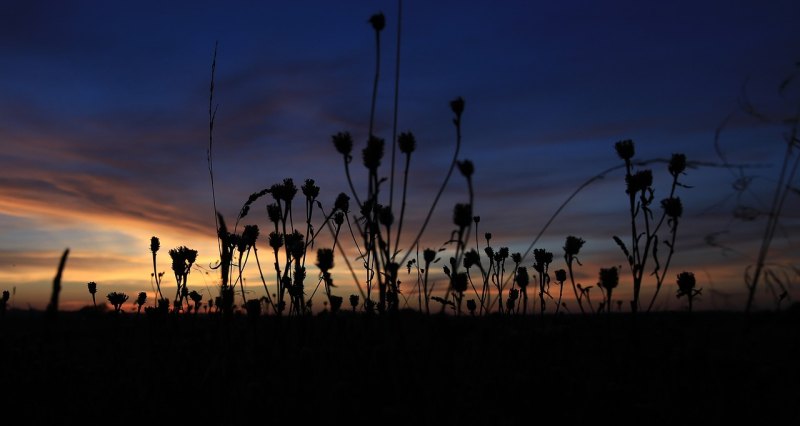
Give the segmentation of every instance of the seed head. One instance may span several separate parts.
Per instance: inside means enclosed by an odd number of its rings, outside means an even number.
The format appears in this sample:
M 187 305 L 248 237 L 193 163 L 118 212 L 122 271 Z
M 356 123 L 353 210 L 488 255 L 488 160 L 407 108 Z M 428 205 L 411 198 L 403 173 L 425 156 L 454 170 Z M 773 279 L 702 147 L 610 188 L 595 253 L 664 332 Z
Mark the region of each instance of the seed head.
M 466 160 L 457 162 L 458 167 L 461 174 L 469 180 L 474 172 L 474 164 L 469 160 Z
M 152 253 L 155 254 L 157 253 L 160 247 L 160 242 L 158 237 L 154 236 L 151 239 L 150 248 Z
M 515 281 L 519 287 L 524 289 L 528 286 L 529 282 L 529 276 L 526 267 L 519 267 L 516 274 Z
M 581 249 L 585 242 L 582 238 L 577 237 L 573 236 L 567 236 L 565 244 L 563 248 L 565 253 L 568 257 L 573 257 L 578 255 Z
M 317 250 L 317 267 L 324 273 L 328 272 L 329 270 L 333 268 L 334 262 L 334 258 L 333 249 L 322 248 Z
M 635 151 L 634 144 L 632 140 L 628 139 L 629 140 L 621 140 L 615 144 L 615 149 L 619 157 L 624 160 L 628 161 L 635 155 Z
M 617 267 L 613 267 L 609 268 L 601 268 L 599 274 L 599 281 L 598 285 L 608 290 L 616 288 L 619 282 L 618 269 Z
M 627 185 L 626 193 L 630 194 L 634 194 L 645 191 L 652 186 L 653 179 L 652 170 L 646 169 L 644 170 L 638 171 L 631 175 L 626 177 L 626 181 Z
M 666 215 L 671 218 L 674 219 L 681 217 L 683 210 L 682 203 L 679 197 L 672 197 L 661 200 L 661 205 L 664 210 Z
M 97 284 L 94 282 L 88 282 L 87 287 L 88 285 L 88 290 L 90 294 L 96 294 L 97 290 Z
M 437 252 L 435 250 L 428 248 L 423 251 L 423 258 L 426 264 L 426 267 L 435 260 Z
M 385 17 L 381 11 L 379 13 L 372 15 L 368 21 L 372 26 L 375 31 L 378 32 L 382 31 L 385 27 Z
M 345 157 L 349 157 L 352 152 L 353 142 L 352 138 L 349 132 L 339 132 L 332 136 L 332 140 L 335 147 L 337 151 Z
M 337 197 L 334 204 L 334 208 L 346 214 L 349 212 L 349 205 L 350 197 L 344 193 L 340 193 Z
M 455 205 L 453 216 L 453 223 L 460 228 L 465 228 L 469 226 L 471 222 L 472 216 L 472 208 L 470 204 L 465 204 L 459 203 Z
M 362 152 L 363 163 L 366 168 L 372 172 L 375 172 L 380 165 L 384 152 L 385 140 L 374 136 L 371 136 L 368 141 L 367 146 Z
M 410 132 L 402 132 L 398 137 L 398 144 L 400 151 L 404 154 L 409 155 L 414 152 L 416 147 L 416 143 L 415 136 Z
M 673 153 L 668 166 L 669 173 L 675 178 L 686 170 L 686 155 L 679 153 Z
M 320 188 L 314 184 L 316 182 L 312 179 L 306 179 L 304 184 L 301 188 L 302 192 L 306 197 L 307 199 L 312 201 L 316 199 L 319 194 Z
M 456 120 L 460 120 L 460 119 L 465 107 L 465 102 L 463 98 L 462 97 L 458 97 L 450 102 L 450 106 L 452 111 L 453 111 L 456 116 Z

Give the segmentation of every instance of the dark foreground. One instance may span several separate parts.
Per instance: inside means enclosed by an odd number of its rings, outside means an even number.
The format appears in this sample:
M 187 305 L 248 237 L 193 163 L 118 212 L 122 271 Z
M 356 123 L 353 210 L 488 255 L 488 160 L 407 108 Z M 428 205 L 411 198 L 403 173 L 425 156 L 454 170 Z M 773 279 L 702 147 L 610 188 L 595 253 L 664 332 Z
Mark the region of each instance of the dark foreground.
M 632 317 L 490 318 L 425 317 L 410 312 L 391 317 L 342 315 L 293 318 L 260 317 L 255 323 L 242 316 L 226 323 L 215 317 L 150 318 L 128 314 L 118 317 L 110 314 L 60 313 L 56 322 L 48 322 L 43 315 L 11 311 L 0 322 L 0 381 L 4 419 L 13 413 L 29 423 L 53 422 L 72 423 L 194 422 L 222 424 L 271 424 L 277 421 L 359 424 L 363 423 L 522 424 L 574 422 L 651 424 L 738 421 L 800 422 L 800 316 L 796 314 L 759 314 L 747 318 L 742 314 L 702 313 L 690 316 L 678 313 Z

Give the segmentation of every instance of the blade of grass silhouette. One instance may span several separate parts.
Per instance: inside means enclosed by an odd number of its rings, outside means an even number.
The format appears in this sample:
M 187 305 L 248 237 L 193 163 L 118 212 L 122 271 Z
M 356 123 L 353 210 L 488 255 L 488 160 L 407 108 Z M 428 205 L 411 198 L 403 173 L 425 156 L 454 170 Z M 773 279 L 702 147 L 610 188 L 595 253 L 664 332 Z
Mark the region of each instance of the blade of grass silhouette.
M 215 45 L 212 62 L 209 95 L 209 105 L 208 109 L 209 123 L 209 142 L 207 152 L 207 160 L 212 192 L 212 200 L 215 223 L 215 229 L 219 230 L 218 211 L 216 204 L 214 175 L 213 170 L 213 133 L 216 114 L 218 109 L 218 105 L 213 105 L 215 81 L 215 74 L 218 45 L 218 40 Z M 220 257 L 222 257 L 222 242 L 218 235 L 217 241 Z
M 52 291 L 50 301 L 47 307 L 47 316 L 52 320 L 57 316 L 59 301 L 59 297 L 61 289 L 61 283 L 63 271 L 65 267 L 66 261 L 69 254 L 69 250 L 67 247 L 64 251 L 60 259 L 59 265 L 55 277 L 54 276 Z

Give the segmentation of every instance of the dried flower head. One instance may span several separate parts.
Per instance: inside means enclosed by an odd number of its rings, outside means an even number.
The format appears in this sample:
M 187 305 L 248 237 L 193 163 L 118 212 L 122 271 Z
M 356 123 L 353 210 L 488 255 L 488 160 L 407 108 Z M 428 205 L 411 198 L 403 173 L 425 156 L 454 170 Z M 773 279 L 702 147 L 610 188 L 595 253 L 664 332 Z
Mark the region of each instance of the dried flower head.
M 304 184 L 301 188 L 302 193 L 304 194 L 307 199 L 313 201 L 318 197 L 320 191 L 319 187 L 315 185 L 314 179 L 306 179 Z
M 160 247 L 160 242 L 158 237 L 154 236 L 151 239 L 150 248 L 152 253 L 155 254 L 157 253 Z
M 527 287 L 529 283 L 529 276 L 526 267 L 519 267 L 516 272 L 515 281 L 518 286 L 523 289 Z
M 521 263 L 522 261 L 521 253 L 517 252 L 516 252 L 511 255 L 511 257 L 513 262 L 517 264 Z
M 679 153 L 673 153 L 668 166 L 669 172 L 673 177 L 677 179 L 678 175 L 684 172 L 686 168 L 686 155 Z
M 555 271 L 555 277 L 557 282 L 563 283 L 567 278 L 567 274 L 565 270 L 563 269 L 559 269 Z
M 317 250 L 317 266 L 323 273 L 327 273 L 331 269 L 333 268 L 334 262 L 334 254 L 332 249 L 322 248 Z
M 465 160 L 463 161 L 458 161 L 457 163 L 459 170 L 462 175 L 469 180 L 474 172 L 474 164 L 469 160 Z
M 349 301 L 351 305 L 353 308 L 354 309 L 358 306 L 359 302 L 359 296 L 355 294 L 353 294 L 349 296 Z
M 337 197 L 334 204 L 334 208 L 346 214 L 349 212 L 349 205 L 350 197 L 344 193 L 340 193 Z
M 341 226 L 344 222 L 345 218 L 343 212 L 339 211 L 338 211 L 334 214 L 333 218 L 334 222 L 337 226 Z
M 683 208 L 682 203 L 679 197 L 672 197 L 661 200 L 661 205 L 664 210 L 666 215 L 671 218 L 674 219 L 680 218 L 683 212 Z
M 257 225 L 245 225 L 244 229 L 242 233 L 241 238 L 242 243 L 248 247 L 252 247 L 255 246 L 258 237 L 260 232 Z
M 612 267 L 610 268 L 601 268 L 599 274 L 599 281 L 598 285 L 607 290 L 613 289 L 617 287 L 619 281 L 618 268 L 616 267 Z
M 144 292 L 139 292 L 137 296 L 137 298 L 135 302 L 137 305 L 141 306 L 145 304 L 147 299 L 147 294 Z
M 450 102 L 450 106 L 452 111 L 453 111 L 456 116 L 456 120 L 460 120 L 460 119 L 465 107 L 465 102 L 463 98 L 462 97 L 458 97 Z
M 416 143 L 415 136 L 410 132 L 402 132 L 398 137 L 398 146 L 400 150 L 403 154 L 409 155 L 414 152 L 416 147 Z
M 352 151 L 353 144 L 353 140 L 349 132 L 339 132 L 332 136 L 332 140 L 335 147 L 337 151 L 345 157 L 349 157 Z
M 474 299 L 471 299 L 467 300 L 467 308 L 469 312 L 473 315 L 474 315 L 477 305 Z
M 454 206 L 453 223 L 460 228 L 465 228 L 469 226 L 471 222 L 472 216 L 472 208 L 471 204 L 459 203 Z
M 375 172 L 380 165 L 384 152 L 384 147 L 385 143 L 384 139 L 379 138 L 375 136 L 370 136 L 366 147 L 362 152 L 363 163 L 366 168 L 372 172 Z
M 88 282 L 87 286 L 90 294 L 95 294 L 97 291 L 97 286 L 96 282 Z
M 385 27 L 385 17 L 381 11 L 379 13 L 372 15 L 368 21 L 372 26 L 375 31 L 378 32 L 382 31 Z
M 283 237 L 281 233 L 277 232 L 270 232 L 268 240 L 269 240 L 269 244 L 272 248 L 276 250 L 283 246 Z
M 429 264 L 433 262 L 435 260 L 437 252 L 432 249 L 428 248 L 423 251 L 423 258 L 425 262 L 427 268 Z
M 693 273 L 684 271 L 677 275 L 677 284 L 678 286 L 677 297 L 688 296 L 693 296 L 695 293 L 694 288 L 695 290 L 696 281 L 695 277 Z
M 585 242 L 582 238 L 577 237 L 573 236 L 567 236 L 565 244 L 563 248 L 565 253 L 568 257 L 573 257 L 578 255 L 581 249 Z
M 480 265 L 480 257 L 477 251 L 473 249 L 464 254 L 463 262 L 465 269 L 469 269 L 473 266 Z
M 272 203 L 267 205 L 267 213 L 270 221 L 277 224 L 281 221 L 282 215 L 281 209 L 276 203 Z
M 466 291 L 468 287 L 468 277 L 466 273 L 462 272 L 463 273 L 458 273 L 453 276 L 452 281 L 453 291 L 458 293 L 462 293 Z
M 391 210 L 390 206 L 378 206 L 378 219 L 380 224 L 386 226 L 390 226 L 393 224 L 394 218 L 393 214 Z
M 619 157 L 624 160 L 628 161 L 635 155 L 635 151 L 634 144 L 632 140 L 628 139 L 629 140 L 624 140 L 618 141 L 615 145 L 615 149 Z
M 652 186 L 653 180 L 652 171 L 648 169 L 638 171 L 631 175 L 626 176 L 626 180 L 627 186 L 626 193 L 631 194 L 635 194 L 639 192 L 643 192 Z
M 509 256 L 509 248 L 507 247 L 501 247 L 499 250 L 498 254 L 501 259 L 507 259 Z

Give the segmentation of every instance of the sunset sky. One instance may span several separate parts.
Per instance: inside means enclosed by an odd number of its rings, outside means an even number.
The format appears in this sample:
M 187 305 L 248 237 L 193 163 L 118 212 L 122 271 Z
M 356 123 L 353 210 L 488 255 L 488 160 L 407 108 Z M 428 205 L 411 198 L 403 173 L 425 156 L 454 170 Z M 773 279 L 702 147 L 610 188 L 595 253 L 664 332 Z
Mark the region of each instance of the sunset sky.
M 206 269 L 217 259 L 210 185 L 206 161 L 210 66 L 215 43 L 219 41 L 215 99 L 218 104 L 214 157 L 218 208 L 232 222 L 248 195 L 291 176 L 299 186 L 307 177 L 317 180 L 326 209 L 347 186 L 341 159 L 331 144 L 332 133 L 349 130 L 356 140 L 354 174 L 358 191 L 366 191 L 359 153 L 367 137 L 376 41 L 368 17 L 381 10 L 386 15 L 375 133 L 391 139 L 397 20 L 397 2 L 385 0 L 268 2 L 238 1 L 137 2 L 10 0 L 0 16 L 0 77 L 0 289 L 13 291 L 15 308 L 44 308 L 61 250 L 70 247 L 61 302 L 66 310 L 92 304 L 85 283 L 96 280 L 101 300 L 110 291 L 151 292 L 150 236 L 161 237 L 160 266 L 174 292 L 167 249 L 184 244 L 199 251 L 198 265 Z M 674 152 L 684 152 L 690 161 L 723 164 L 714 145 L 715 129 L 730 116 L 721 134 L 720 153 L 743 170 L 708 167 L 690 170 L 681 180 L 693 188 L 679 190 L 685 209 L 670 275 L 693 270 L 704 290 L 698 309 L 743 309 L 745 268 L 754 262 L 785 147 L 786 128 L 742 112 L 743 92 L 760 112 L 779 119 L 796 110 L 800 91 L 794 85 L 781 97 L 777 88 L 800 60 L 798 1 L 548 2 L 514 1 L 406 1 L 403 9 L 398 130 L 415 132 L 419 148 L 412 159 L 407 230 L 415 232 L 448 168 L 456 137 L 448 101 L 460 95 L 466 100 L 461 157 L 475 162 L 475 213 L 481 215 L 480 232 L 493 232 L 493 245 L 524 252 L 553 212 L 583 181 L 620 162 L 613 149 L 614 141 L 633 138 L 639 159 L 668 158 Z M 563 238 L 576 234 L 587 241 L 581 256 L 580 282 L 595 285 L 598 268 L 626 264 L 611 236 L 630 236 L 623 172 L 617 171 L 585 189 L 565 208 L 536 246 L 556 253 L 555 269 L 563 267 Z M 453 176 L 422 246 L 439 247 L 449 238 L 452 204 L 467 201 L 463 177 Z M 798 196 L 790 196 L 771 257 L 774 263 L 797 267 Z M 217 272 L 190 274 L 188 288 L 216 295 Z M 675 279 L 669 279 L 658 307 L 679 310 L 686 302 L 675 299 Z M 660 164 L 655 166 L 656 200 L 666 197 L 669 176 Z M 353 281 L 339 268 L 335 293 L 345 296 L 355 292 Z M 260 203 L 245 221 L 267 228 L 264 205 Z M 630 281 L 624 268 L 618 296 L 629 297 Z M 264 295 L 253 269 L 248 284 L 254 296 Z M 759 308 L 774 307 L 766 287 L 759 292 Z M 741 175 L 752 178 L 747 189 L 738 193 L 733 184 Z M 750 222 L 733 216 L 738 206 L 754 214 Z M 316 271 L 309 270 L 308 287 L 316 284 Z

